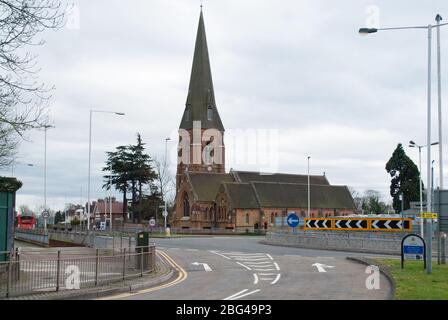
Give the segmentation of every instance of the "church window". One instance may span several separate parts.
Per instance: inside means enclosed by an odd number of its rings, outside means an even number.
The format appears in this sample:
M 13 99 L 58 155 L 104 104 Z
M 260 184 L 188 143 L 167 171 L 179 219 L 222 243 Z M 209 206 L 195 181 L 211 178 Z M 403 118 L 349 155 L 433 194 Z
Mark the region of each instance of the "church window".
M 246 213 L 246 224 L 249 224 L 249 213 Z
M 213 109 L 211 105 L 209 105 L 207 109 L 207 120 L 212 121 L 213 119 Z
M 190 207 L 188 195 L 189 194 L 185 193 L 183 201 L 184 216 L 187 217 L 191 216 L 190 215 Z

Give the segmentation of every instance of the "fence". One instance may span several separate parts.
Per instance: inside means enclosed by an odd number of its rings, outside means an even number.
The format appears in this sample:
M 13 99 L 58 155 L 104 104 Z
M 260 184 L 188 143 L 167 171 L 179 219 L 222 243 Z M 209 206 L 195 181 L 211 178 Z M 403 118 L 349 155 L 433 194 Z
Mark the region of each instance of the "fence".
M 64 255 L 63 251 L 57 251 L 56 256 L 43 258 L 36 257 L 32 258 L 22 258 L 22 254 L 18 251 L 9 253 L 9 261 L 0 262 L 0 297 L 9 297 L 23 295 L 31 293 L 79 289 L 103 285 L 136 277 L 141 277 L 154 271 L 156 267 L 156 256 L 155 245 L 145 247 L 123 248 L 118 251 L 96 249 L 93 255 L 86 255 L 76 256 Z

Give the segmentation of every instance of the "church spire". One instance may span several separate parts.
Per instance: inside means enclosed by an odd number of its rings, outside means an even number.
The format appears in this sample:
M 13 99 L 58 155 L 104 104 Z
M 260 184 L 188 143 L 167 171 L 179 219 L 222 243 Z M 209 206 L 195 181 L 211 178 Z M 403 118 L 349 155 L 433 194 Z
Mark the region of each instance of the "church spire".
M 193 121 L 201 121 L 201 128 L 206 129 L 213 128 L 221 131 L 225 131 L 216 106 L 212 77 L 209 57 L 205 29 L 202 8 L 201 9 L 199 23 L 197 33 L 195 48 L 188 95 L 185 109 L 180 126 L 180 128 L 188 130 L 193 128 Z

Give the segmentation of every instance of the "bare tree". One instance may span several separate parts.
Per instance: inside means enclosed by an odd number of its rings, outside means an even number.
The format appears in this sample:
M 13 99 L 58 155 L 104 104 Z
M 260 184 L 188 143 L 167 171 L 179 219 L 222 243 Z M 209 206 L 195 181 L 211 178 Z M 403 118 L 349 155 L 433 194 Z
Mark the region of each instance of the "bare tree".
M 49 123 L 46 111 L 46 105 L 51 96 L 53 88 L 39 82 L 37 76 L 40 71 L 37 67 L 36 55 L 26 50 L 30 47 L 44 44 L 44 40 L 36 40 L 37 35 L 48 29 L 58 29 L 64 25 L 65 8 L 61 4 L 60 0 L 0 0 L 0 129 L 0 160 L 0 166 L 9 164 L 19 139 L 24 137 L 24 133 L 31 129 L 41 128 Z
M 155 157 L 154 161 L 154 165 L 156 176 L 155 183 L 162 196 L 162 201 L 169 201 L 169 194 L 175 190 L 175 181 L 174 176 L 170 173 L 169 169 L 169 165 L 165 159 L 161 160 Z

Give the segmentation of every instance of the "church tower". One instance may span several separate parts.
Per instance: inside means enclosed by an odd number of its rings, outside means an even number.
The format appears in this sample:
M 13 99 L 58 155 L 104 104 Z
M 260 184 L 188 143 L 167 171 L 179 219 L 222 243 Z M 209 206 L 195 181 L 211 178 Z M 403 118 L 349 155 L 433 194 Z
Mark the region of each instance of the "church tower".
M 225 167 L 224 128 L 216 104 L 206 37 L 203 14 L 201 9 L 195 47 L 188 94 L 184 111 L 179 130 L 178 158 L 177 175 L 176 181 L 178 189 L 182 174 L 186 171 L 192 172 L 225 173 Z

